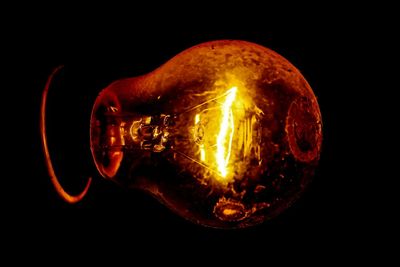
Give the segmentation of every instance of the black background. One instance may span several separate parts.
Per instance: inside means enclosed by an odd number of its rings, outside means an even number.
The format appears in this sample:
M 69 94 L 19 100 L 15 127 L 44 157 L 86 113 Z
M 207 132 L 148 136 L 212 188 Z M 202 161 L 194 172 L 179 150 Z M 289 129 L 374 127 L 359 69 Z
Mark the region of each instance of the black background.
M 365 36 L 374 34 L 369 23 L 353 18 L 354 13 L 323 13 L 293 16 L 283 12 L 279 19 L 263 20 L 268 14 L 251 13 L 234 21 L 227 15 L 205 23 L 204 16 L 192 18 L 189 12 L 176 23 L 169 23 L 168 16 L 138 18 L 138 13 L 123 18 L 102 16 L 101 20 L 85 19 L 86 13 L 65 15 L 61 11 L 43 15 L 45 19 L 28 21 L 18 30 L 10 30 L 9 70 L 13 72 L 9 91 L 15 93 L 16 132 L 19 147 L 11 165 L 14 172 L 7 176 L 12 186 L 2 188 L 6 201 L 8 228 L 12 235 L 13 249 L 32 248 L 42 239 L 49 248 L 70 254 L 96 247 L 97 252 L 121 251 L 123 255 L 139 256 L 138 247 L 146 251 L 161 251 L 171 249 L 171 257 L 180 257 L 181 249 L 199 247 L 213 255 L 223 251 L 239 256 L 245 251 L 272 258 L 277 257 L 274 251 L 289 252 L 301 251 L 304 258 L 312 254 L 321 254 L 333 259 L 340 255 L 354 255 L 353 247 L 367 244 L 372 234 L 366 235 L 364 213 L 365 209 L 364 186 L 366 179 L 362 170 L 368 163 L 363 156 L 365 152 L 359 132 L 363 130 L 366 110 L 359 105 L 368 92 L 360 77 L 365 77 L 362 67 Z M 221 39 L 238 39 L 254 42 L 274 50 L 292 62 L 308 80 L 318 99 L 323 119 L 323 145 L 320 164 L 313 182 L 300 200 L 276 218 L 256 227 L 238 230 L 218 230 L 195 225 L 177 216 L 142 192 L 125 190 L 103 179 L 97 174 L 91 157 L 89 145 L 89 121 L 92 105 L 100 90 L 117 79 L 136 76 L 150 72 L 181 51 L 202 42 Z M 48 128 L 49 144 L 56 170 L 67 190 L 78 193 L 88 175 L 94 175 L 93 184 L 84 200 L 76 205 L 68 205 L 59 198 L 53 189 L 46 171 L 39 133 L 40 100 L 42 91 L 48 76 L 54 68 L 61 64 L 65 66 L 50 91 L 48 102 Z M 73 242 L 73 249 L 67 245 Z M 369 207 L 375 205 L 370 200 Z

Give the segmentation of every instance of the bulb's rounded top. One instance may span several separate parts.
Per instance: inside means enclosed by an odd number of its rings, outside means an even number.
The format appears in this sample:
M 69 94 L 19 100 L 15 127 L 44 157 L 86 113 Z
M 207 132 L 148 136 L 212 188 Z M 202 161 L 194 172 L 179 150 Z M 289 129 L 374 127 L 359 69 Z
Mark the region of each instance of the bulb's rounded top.
M 253 43 L 242 41 L 223 40 L 204 43 L 185 50 L 149 74 L 134 78 L 119 80 L 111 84 L 101 92 L 94 105 L 91 122 L 91 147 L 96 165 L 102 175 L 123 185 L 140 188 L 149 192 L 180 215 L 200 224 L 216 227 L 244 227 L 256 224 L 274 216 L 286 208 L 298 197 L 310 180 L 318 163 L 322 137 L 322 121 L 317 101 L 310 86 L 298 70 L 284 58 L 271 50 Z

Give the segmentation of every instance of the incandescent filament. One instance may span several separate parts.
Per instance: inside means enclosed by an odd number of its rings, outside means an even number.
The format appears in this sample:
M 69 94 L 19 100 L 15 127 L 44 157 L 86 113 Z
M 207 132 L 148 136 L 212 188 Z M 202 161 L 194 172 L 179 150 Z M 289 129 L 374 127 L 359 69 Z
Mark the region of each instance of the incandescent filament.
M 232 109 L 232 105 L 236 97 L 237 87 L 233 87 L 227 91 L 226 94 L 227 95 L 225 100 L 221 107 L 222 118 L 219 133 L 217 137 L 217 144 L 216 159 L 218 171 L 220 175 L 225 178 L 227 175 L 227 167 L 229 160 L 231 152 L 232 142 L 234 131 L 234 121 Z

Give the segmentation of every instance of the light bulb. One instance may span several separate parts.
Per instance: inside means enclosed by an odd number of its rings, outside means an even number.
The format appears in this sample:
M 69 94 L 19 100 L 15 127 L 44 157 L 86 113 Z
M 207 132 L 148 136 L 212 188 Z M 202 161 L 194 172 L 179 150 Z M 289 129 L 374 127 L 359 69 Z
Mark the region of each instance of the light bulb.
M 222 228 L 246 227 L 258 224 L 279 214 L 297 199 L 309 182 L 318 163 L 322 138 L 322 124 L 318 103 L 310 86 L 298 70 L 284 58 L 271 50 L 253 43 L 241 41 L 214 41 L 198 45 L 182 52 L 154 71 L 146 75 L 116 81 L 101 91 L 94 104 L 90 124 L 91 149 L 96 167 L 102 176 L 123 186 L 145 190 L 179 215 L 201 225 Z M 69 202 L 79 201 L 86 192 L 74 198 L 64 191 L 53 172 L 51 176 L 59 193 Z M 44 93 L 42 116 L 43 136 L 49 169 L 53 171 L 46 144 L 44 112 L 46 96 L 51 77 Z

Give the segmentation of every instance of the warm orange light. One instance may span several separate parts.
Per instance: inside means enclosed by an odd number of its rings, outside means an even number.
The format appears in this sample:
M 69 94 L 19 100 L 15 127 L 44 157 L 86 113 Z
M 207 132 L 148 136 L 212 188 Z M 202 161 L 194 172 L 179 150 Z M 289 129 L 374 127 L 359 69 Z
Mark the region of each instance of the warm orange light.
M 266 48 L 252 43 L 228 40 L 204 43 L 186 50 L 147 75 L 115 81 L 101 91 L 94 104 L 90 124 L 90 141 L 93 158 L 98 171 L 105 178 L 127 187 L 140 189 L 148 192 L 178 214 L 197 223 L 213 227 L 230 228 L 251 226 L 271 218 L 289 206 L 302 192 L 310 180 L 318 163 L 322 137 L 322 123 L 317 100 L 310 86 L 297 69 L 281 56 Z M 51 75 L 43 95 L 41 126 L 44 152 L 51 180 L 59 194 L 68 202 L 77 202 L 85 195 L 90 182 L 81 195 L 73 196 L 67 194 L 60 185 L 52 167 L 45 135 L 45 109 L 47 92 L 51 79 Z
M 231 216 L 237 213 L 238 211 L 234 209 L 231 209 L 227 208 L 223 210 L 223 214 L 226 216 Z

